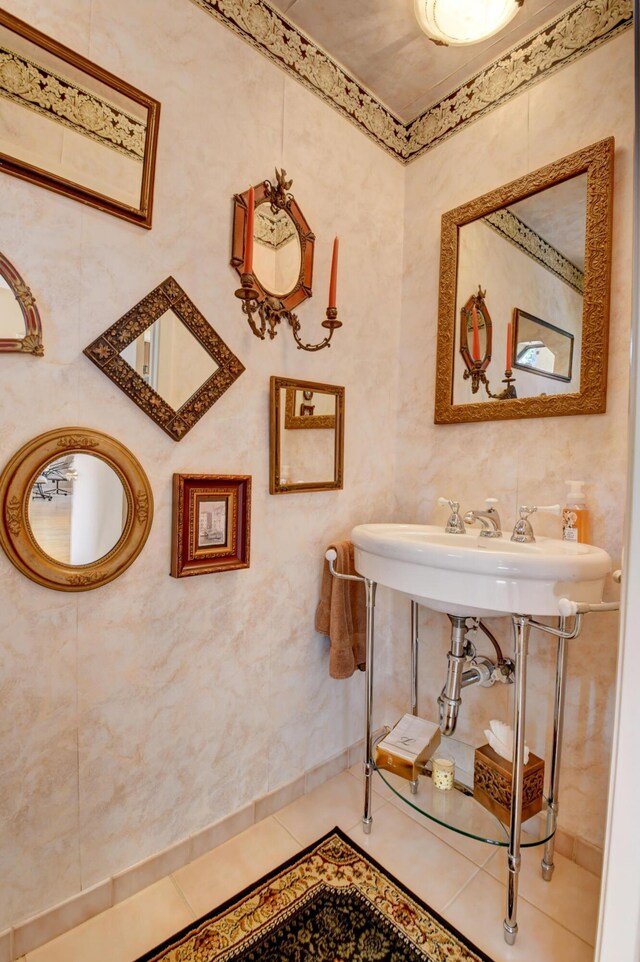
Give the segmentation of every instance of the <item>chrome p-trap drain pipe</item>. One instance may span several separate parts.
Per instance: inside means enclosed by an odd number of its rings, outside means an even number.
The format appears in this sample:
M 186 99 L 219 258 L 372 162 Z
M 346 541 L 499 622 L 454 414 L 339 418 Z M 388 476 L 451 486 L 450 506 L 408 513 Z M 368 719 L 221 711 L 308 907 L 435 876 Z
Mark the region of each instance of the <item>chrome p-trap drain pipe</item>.
M 445 684 L 438 698 L 439 724 L 442 734 L 448 736 L 454 734 L 461 702 L 461 689 L 476 684 L 491 686 L 495 680 L 494 673 L 495 665 L 491 660 L 482 656 L 475 658 L 473 664 L 467 668 L 467 617 L 449 615 L 452 626 L 451 635 L 451 645 L 447 660 L 447 675 Z

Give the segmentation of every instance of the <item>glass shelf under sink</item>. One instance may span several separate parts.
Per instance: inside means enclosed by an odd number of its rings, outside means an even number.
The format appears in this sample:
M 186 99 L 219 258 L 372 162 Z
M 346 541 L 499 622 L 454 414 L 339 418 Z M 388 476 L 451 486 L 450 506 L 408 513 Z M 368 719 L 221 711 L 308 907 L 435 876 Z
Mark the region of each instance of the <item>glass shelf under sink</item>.
M 509 846 L 508 827 L 474 799 L 472 791 L 468 786 L 456 781 L 454 789 L 445 792 L 434 788 L 429 769 L 419 776 L 417 794 L 411 794 L 411 781 L 380 768 L 375 769 L 392 792 L 415 810 L 430 819 L 462 835 L 497 846 Z M 555 834 L 555 824 L 547 830 L 547 799 L 543 799 L 542 812 L 522 824 L 521 847 L 531 847 L 543 844 Z

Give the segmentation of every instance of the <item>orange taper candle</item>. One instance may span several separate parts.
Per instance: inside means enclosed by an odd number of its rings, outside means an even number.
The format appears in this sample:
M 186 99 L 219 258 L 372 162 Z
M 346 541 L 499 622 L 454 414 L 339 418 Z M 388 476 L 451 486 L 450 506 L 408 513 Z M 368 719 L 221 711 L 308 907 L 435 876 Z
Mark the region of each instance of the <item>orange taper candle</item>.
M 508 321 L 507 330 L 506 359 L 506 370 L 510 372 L 512 365 L 512 323 Z
M 247 213 L 244 262 L 243 269 L 243 273 L 249 274 L 253 274 L 253 243 L 254 223 L 255 201 L 255 194 L 254 187 L 250 186 L 248 191 L 247 204 Z
M 328 308 L 336 308 L 336 296 L 337 278 L 338 256 L 339 242 L 338 237 L 335 237 L 333 245 L 333 252 L 331 269 Z
M 480 361 L 480 355 L 479 332 L 477 313 L 475 305 L 472 308 L 472 317 L 473 339 L 472 352 L 474 361 Z

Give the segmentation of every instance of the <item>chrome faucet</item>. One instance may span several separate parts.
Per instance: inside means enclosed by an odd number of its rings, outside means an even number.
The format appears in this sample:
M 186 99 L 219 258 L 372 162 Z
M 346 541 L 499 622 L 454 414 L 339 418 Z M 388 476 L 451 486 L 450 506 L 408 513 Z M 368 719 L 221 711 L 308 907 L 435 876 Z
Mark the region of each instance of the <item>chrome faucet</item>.
M 452 534 L 465 534 L 465 527 L 463 521 L 459 514 L 460 502 L 450 500 L 446 498 L 441 497 L 437 500 L 439 505 L 449 505 L 451 512 L 445 527 L 445 532 Z
M 464 524 L 472 524 L 476 521 L 480 522 L 482 526 L 480 533 L 480 537 L 491 538 L 497 538 L 502 537 L 501 524 L 500 518 L 495 506 L 499 500 L 495 498 L 486 498 L 485 502 L 487 506 L 486 510 L 471 510 L 466 513 L 463 519 Z

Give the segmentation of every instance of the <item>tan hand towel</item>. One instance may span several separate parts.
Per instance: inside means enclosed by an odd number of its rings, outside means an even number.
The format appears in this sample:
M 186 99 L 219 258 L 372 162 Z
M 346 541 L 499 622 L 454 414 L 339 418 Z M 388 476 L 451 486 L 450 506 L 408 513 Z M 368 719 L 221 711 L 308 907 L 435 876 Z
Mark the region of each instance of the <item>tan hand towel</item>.
M 330 637 L 329 673 L 332 678 L 341 679 L 351 677 L 356 667 L 363 671 L 365 667 L 366 633 L 366 609 L 364 584 L 360 582 L 345 581 L 332 577 L 328 563 L 325 559 L 321 589 L 321 597 L 316 611 L 315 626 L 317 631 Z M 346 574 L 355 574 L 353 545 L 349 540 L 328 545 L 337 551 L 335 567 L 338 572 Z

